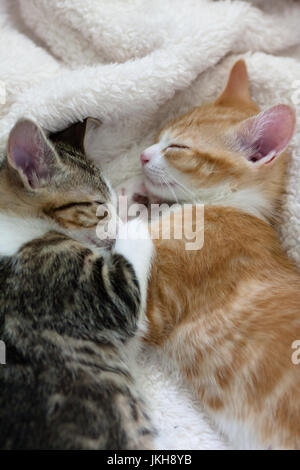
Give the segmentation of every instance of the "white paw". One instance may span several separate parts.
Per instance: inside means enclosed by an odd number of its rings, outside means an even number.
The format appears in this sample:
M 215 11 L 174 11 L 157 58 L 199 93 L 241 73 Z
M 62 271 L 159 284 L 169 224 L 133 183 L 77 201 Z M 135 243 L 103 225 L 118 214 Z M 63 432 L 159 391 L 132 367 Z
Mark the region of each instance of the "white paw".
M 148 224 L 138 218 L 120 226 L 115 246 L 115 252 L 122 254 L 132 265 L 143 290 L 146 286 L 153 253 L 153 245 L 148 228 Z

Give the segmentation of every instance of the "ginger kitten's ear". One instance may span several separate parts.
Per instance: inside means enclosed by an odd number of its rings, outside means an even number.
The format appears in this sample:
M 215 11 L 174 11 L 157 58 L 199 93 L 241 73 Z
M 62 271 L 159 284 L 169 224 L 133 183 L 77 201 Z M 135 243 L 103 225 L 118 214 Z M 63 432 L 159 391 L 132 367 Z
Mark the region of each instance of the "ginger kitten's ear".
M 78 122 L 61 131 L 51 134 L 50 137 L 51 141 L 56 142 L 60 142 L 67 143 L 76 149 L 85 154 L 85 141 L 88 130 L 89 131 L 100 126 L 101 125 L 101 121 L 95 118 L 89 117 L 80 122 Z
M 244 60 L 240 60 L 236 62 L 231 70 L 227 84 L 224 90 L 217 100 L 216 99 L 216 104 L 221 105 L 227 105 L 234 101 L 238 100 L 245 101 L 251 101 L 248 76 L 246 64 Z
M 10 134 L 8 142 L 8 150 L 7 157 L 9 165 L 18 171 L 25 185 L 29 189 L 36 189 L 46 185 L 50 180 L 59 166 L 58 159 L 54 150 L 41 128 L 36 125 L 32 120 L 24 119 L 17 122 Z
M 282 153 L 289 143 L 294 133 L 296 120 L 294 111 L 290 106 L 284 105 L 277 105 L 253 117 L 246 120 L 239 125 L 235 135 L 239 148 L 245 155 L 248 161 L 258 165 L 269 163 Z

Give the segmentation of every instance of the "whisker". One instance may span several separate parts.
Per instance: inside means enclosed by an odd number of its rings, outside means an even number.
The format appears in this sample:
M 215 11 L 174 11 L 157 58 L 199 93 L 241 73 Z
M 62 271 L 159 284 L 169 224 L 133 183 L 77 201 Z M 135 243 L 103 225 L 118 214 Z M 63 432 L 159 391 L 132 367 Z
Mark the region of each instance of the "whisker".
M 154 174 L 160 181 L 160 185 L 163 186 L 163 184 L 167 186 L 169 190 L 174 196 L 175 199 L 177 203 L 179 202 L 175 192 L 170 183 L 173 182 L 181 188 L 189 197 L 193 201 L 195 200 L 195 196 L 193 192 L 186 187 L 173 176 L 173 175 L 169 174 L 166 176 L 164 171 L 158 168 L 156 169 L 152 169 L 152 174 Z
M 183 189 L 186 193 L 186 194 L 191 195 L 192 195 L 194 200 L 195 196 L 193 192 L 187 188 L 181 183 L 172 175 L 167 176 L 176 184 Z
M 165 176 L 162 175 L 161 177 L 165 184 L 172 193 L 174 197 L 176 202 L 178 203 L 178 199 L 174 190 L 171 185 L 167 180 L 165 177 Z

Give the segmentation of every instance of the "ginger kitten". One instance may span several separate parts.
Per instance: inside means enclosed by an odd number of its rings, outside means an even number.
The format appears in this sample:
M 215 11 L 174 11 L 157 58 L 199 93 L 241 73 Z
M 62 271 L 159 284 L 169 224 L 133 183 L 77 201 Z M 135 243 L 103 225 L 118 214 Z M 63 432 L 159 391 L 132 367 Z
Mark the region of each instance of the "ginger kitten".
M 201 202 L 207 204 L 220 204 L 232 207 L 236 207 L 268 220 L 275 216 L 285 184 L 285 169 L 290 155 L 284 152 L 293 134 L 295 125 L 295 113 L 288 105 L 278 105 L 260 113 L 257 105 L 251 100 L 246 67 L 244 61 L 238 61 L 232 69 L 226 88 L 219 98 L 213 103 L 198 107 L 170 123 L 159 133 L 156 144 L 145 150 L 141 156 L 146 188 L 149 194 L 164 200 L 178 200 L 182 202 Z
M 146 186 L 152 195 L 165 199 L 205 203 L 204 224 L 198 231 L 204 232 L 204 245 L 200 251 L 186 251 L 187 238 L 174 239 L 174 228 L 180 225 L 183 209 L 175 211 L 172 216 L 172 240 L 154 239 L 155 252 L 148 294 L 148 330 L 145 339 L 149 344 L 160 348 L 169 358 L 220 430 L 226 434 L 238 449 L 300 449 L 300 366 L 293 363 L 293 343 L 300 339 L 300 275 L 295 265 L 282 251 L 275 232 L 270 223 L 277 211 L 284 186 L 285 167 L 289 157 L 284 151 L 294 131 L 295 119 L 292 109 L 281 104 L 261 113 L 250 98 L 246 68 L 241 60 L 234 66 L 225 90 L 215 103 L 196 108 L 162 130 L 155 145 L 146 150 L 142 155 Z M 184 220 L 193 220 L 193 230 L 196 230 L 196 209 L 191 206 L 184 211 Z M 161 220 L 152 222 L 151 229 L 161 225 L 169 215 L 165 214 Z

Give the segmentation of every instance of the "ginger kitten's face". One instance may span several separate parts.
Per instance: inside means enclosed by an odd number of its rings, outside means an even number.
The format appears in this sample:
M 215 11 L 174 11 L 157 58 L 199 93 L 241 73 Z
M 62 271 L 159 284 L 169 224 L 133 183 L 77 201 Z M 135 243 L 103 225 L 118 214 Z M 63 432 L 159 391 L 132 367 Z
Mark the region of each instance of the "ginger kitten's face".
M 96 228 L 101 221 L 105 225 L 105 217 L 109 216 L 107 211 L 99 209 L 109 204 L 115 205 L 115 197 L 107 183 L 103 178 L 99 169 L 86 159 L 83 153 L 64 142 L 51 143 L 42 130 L 32 121 L 25 119 L 18 122 L 11 132 L 8 143 L 7 160 L 1 170 L 1 178 L 3 189 L 2 206 L 4 196 L 6 200 L 6 211 L 24 217 L 36 217 L 53 221 L 57 225 L 73 234 L 77 233 L 81 234 L 84 241 L 98 243 L 99 241 L 96 236 Z M 5 185 L 8 189 L 6 197 L 4 189 Z
M 258 108 L 250 97 L 246 67 L 244 61 L 238 61 L 232 69 L 226 88 L 216 102 L 196 108 L 166 126 L 160 133 L 155 144 L 144 151 L 141 157 L 146 187 L 150 194 L 166 200 L 192 201 L 208 203 L 230 203 L 235 197 L 235 192 L 242 191 L 244 196 L 255 195 L 256 200 L 277 198 L 281 190 L 286 159 L 282 153 L 292 137 L 295 124 L 295 113 L 290 107 L 283 105 L 276 106 L 260 114 Z M 272 182 L 271 186 L 267 186 L 266 181 Z

